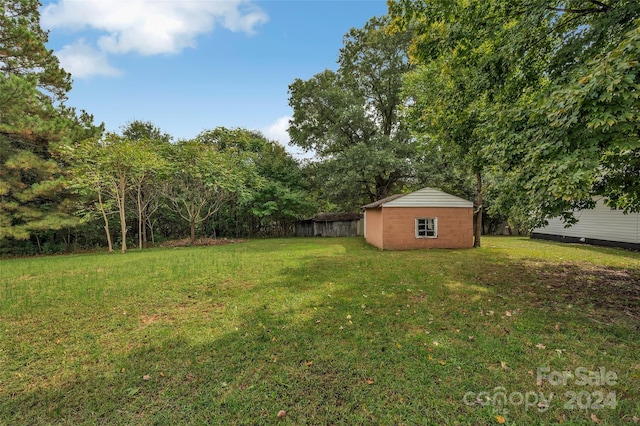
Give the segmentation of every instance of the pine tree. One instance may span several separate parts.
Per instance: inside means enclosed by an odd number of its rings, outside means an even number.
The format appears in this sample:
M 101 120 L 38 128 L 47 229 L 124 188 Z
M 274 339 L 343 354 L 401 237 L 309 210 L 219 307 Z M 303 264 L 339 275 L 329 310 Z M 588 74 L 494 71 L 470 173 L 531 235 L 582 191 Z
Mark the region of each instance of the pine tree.
M 47 50 L 48 33 L 40 28 L 39 0 L 3 0 L 0 4 L 0 238 L 28 239 L 32 233 L 43 230 L 54 230 L 73 225 L 76 221 L 71 214 L 71 201 L 65 188 L 63 167 L 52 155 L 55 146 L 61 143 L 68 143 L 101 130 L 91 125 L 92 118 L 86 114 L 77 117 L 75 111 L 64 106 L 66 94 L 71 88 L 71 76 L 62 69 L 52 50 Z

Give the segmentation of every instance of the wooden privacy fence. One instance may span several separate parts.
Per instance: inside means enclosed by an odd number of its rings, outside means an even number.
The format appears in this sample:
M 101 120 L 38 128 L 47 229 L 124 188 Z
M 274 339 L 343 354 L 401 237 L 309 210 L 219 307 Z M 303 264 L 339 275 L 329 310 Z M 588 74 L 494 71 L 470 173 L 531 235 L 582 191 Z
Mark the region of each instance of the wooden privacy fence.
M 356 213 L 322 213 L 311 219 L 303 220 L 296 222 L 295 233 L 296 237 L 312 237 L 316 236 L 325 237 L 341 237 L 363 235 L 363 215 Z

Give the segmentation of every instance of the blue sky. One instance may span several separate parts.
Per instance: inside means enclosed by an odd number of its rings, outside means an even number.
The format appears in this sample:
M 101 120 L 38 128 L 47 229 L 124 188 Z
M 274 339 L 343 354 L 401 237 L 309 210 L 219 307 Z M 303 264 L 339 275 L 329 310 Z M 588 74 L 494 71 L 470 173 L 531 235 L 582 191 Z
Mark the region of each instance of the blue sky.
M 74 84 L 67 104 L 94 114 L 95 122 L 104 122 L 108 130 L 118 131 L 121 126 L 134 119 L 150 121 L 176 138 L 192 138 L 201 131 L 219 126 L 248 128 L 261 131 L 269 138 L 287 144 L 288 138 L 286 132 L 287 122 L 292 113 L 288 105 L 287 87 L 296 78 L 307 79 L 327 68 L 334 69 L 344 33 L 353 27 L 362 27 L 369 18 L 386 14 L 387 8 L 384 0 L 319 1 L 168 0 L 44 0 L 42 11 L 42 27 L 50 30 L 48 47 L 55 51 L 66 70 L 72 73 Z

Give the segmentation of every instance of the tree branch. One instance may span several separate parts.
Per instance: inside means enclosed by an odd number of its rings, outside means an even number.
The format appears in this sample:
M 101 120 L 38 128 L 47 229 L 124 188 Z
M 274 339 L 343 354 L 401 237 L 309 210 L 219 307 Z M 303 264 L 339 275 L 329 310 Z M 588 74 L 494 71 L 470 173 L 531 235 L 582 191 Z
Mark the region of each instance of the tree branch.
M 552 7 L 547 7 L 547 10 L 570 13 L 581 14 L 581 15 L 593 13 L 605 13 L 611 10 L 611 6 L 601 2 L 597 0 L 587 0 L 593 4 L 600 7 L 592 8 L 575 9 Z
M 548 10 L 561 12 L 568 13 L 578 14 L 582 15 L 592 13 L 603 13 L 608 11 L 609 9 L 596 8 L 576 9 L 571 9 L 551 7 L 547 7 Z
M 611 9 L 611 6 L 597 0 L 587 0 L 592 3 L 600 6 L 604 9 L 609 10 Z

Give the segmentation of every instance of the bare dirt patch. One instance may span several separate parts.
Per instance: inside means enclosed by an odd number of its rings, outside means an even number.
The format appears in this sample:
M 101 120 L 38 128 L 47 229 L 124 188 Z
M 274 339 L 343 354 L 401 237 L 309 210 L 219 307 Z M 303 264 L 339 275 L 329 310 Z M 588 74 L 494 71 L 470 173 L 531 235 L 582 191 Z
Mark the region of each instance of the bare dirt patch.
M 538 264 L 537 275 L 538 279 L 544 283 L 546 292 L 578 307 L 591 307 L 605 317 L 614 314 L 624 314 L 640 321 L 640 271 L 609 268 L 600 266 L 568 263 L 563 263 L 558 265 L 546 265 L 542 267 Z

